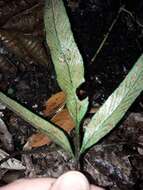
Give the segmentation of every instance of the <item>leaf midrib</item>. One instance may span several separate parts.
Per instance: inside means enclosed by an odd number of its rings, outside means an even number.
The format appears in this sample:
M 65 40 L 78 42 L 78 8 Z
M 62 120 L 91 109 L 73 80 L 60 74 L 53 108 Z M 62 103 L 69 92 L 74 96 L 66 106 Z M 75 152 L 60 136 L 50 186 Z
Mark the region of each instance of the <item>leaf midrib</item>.
M 124 98 L 122 98 L 119 104 L 115 107 L 114 111 L 111 112 L 110 116 L 108 116 L 108 118 L 111 117 L 112 114 L 115 113 L 119 106 L 125 98 L 129 93 L 131 88 L 129 86 L 128 90 L 124 96 Z M 132 86 L 134 86 L 134 85 L 138 79 L 139 77 L 140 79 L 140 75 L 143 73 L 141 71 L 137 76 L 137 77 Z M 107 118 L 107 116 L 99 125 L 101 126 L 102 125 L 106 122 Z M 92 138 L 93 138 L 95 134 L 95 132 L 89 137 Z M 88 143 L 84 144 L 84 147 L 82 149 L 85 147 L 87 147 L 85 146 L 89 143 L 87 142 Z M 112 95 L 112 94 L 111 93 L 111 95 Z M 103 105 L 104 105 L 104 104 L 103 103 Z M 92 122 L 92 121 L 91 120 L 91 122 Z M 87 127 L 88 127 L 88 126 L 87 125 Z
M 56 35 L 58 42 L 58 43 L 60 47 L 61 52 L 64 59 L 64 63 L 65 62 L 68 69 L 70 81 L 72 86 L 72 90 L 74 86 L 73 85 L 71 74 L 69 66 L 66 60 L 66 58 L 63 51 L 61 46 L 61 42 L 58 36 L 58 31 L 57 31 L 55 19 L 56 19 L 54 12 L 54 8 L 53 1 L 51 0 L 52 7 L 52 11 L 53 15 L 52 13 L 53 17 L 53 21 Z
M 58 36 L 58 32 L 56 26 L 55 17 L 56 19 L 54 12 L 54 8 L 53 1 L 51 0 L 52 6 L 53 20 L 55 31 L 59 46 L 60 46 L 61 52 L 64 59 L 64 61 L 66 64 L 69 74 L 70 81 L 72 88 L 72 94 L 74 95 L 74 99 L 76 108 L 75 112 L 76 110 L 76 123 L 78 123 L 77 112 L 77 102 L 74 94 L 75 92 L 74 91 L 74 87 L 71 74 L 70 68 L 68 64 L 65 56 L 63 50 L 61 46 L 61 42 Z

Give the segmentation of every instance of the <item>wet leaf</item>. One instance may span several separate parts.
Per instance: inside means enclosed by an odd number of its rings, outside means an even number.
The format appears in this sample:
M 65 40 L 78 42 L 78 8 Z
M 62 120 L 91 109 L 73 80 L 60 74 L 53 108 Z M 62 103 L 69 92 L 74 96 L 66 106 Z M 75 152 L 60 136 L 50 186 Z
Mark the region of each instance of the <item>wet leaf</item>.
M 110 132 L 121 119 L 124 115 L 133 102 L 141 92 L 143 89 L 143 54 L 138 60 L 132 69 L 121 84 L 120 85 L 111 95 L 99 110 L 93 117 L 87 127 L 86 127 L 81 150 L 81 153 L 85 151 L 85 150 L 93 145 L 97 142 L 103 137 Z
M 34 8 L 29 11 L 27 11 L 27 10 L 21 13 L 19 13 L 19 14 L 9 18 L 7 22 L 2 26 L 3 29 L 10 30 L 18 31 L 27 33 L 31 33 L 37 28 L 41 27 L 41 31 L 42 30 L 43 24 L 43 16 L 42 11 L 43 13 L 43 8 L 42 4 L 38 4 L 38 5 L 34 7 Z
M 73 121 L 67 109 L 63 109 L 63 110 L 55 115 L 51 120 L 52 122 L 67 132 L 70 133 L 71 131 L 75 126 Z M 28 142 L 27 142 L 30 147 L 39 147 L 47 144 L 47 145 L 51 143 L 51 141 L 47 136 L 47 135 L 40 133 L 36 133 L 38 134 L 33 134 L 28 140 Z
M 96 148 L 96 146 L 90 150 L 87 154 L 85 158 L 86 161 L 85 166 L 87 162 L 88 163 L 89 163 L 87 167 L 90 175 L 93 175 L 94 179 L 94 180 L 98 181 L 97 184 L 102 186 L 106 188 L 107 186 L 111 189 L 126 190 L 130 189 L 131 190 L 133 185 L 134 185 L 134 181 L 133 172 L 132 174 L 133 169 L 129 159 L 131 155 L 127 155 L 124 150 L 120 151 L 121 145 L 119 149 L 118 150 L 115 146 L 108 148 L 110 147 L 103 148 L 103 145 L 98 145 L 102 147 L 100 149 Z M 95 169 L 97 169 L 99 173 L 95 174 Z M 108 145 L 106 146 L 110 145 L 106 142 L 108 144 L 104 144 L 105 146 Z M 117 144 L 118 147 L 118 145 L 117 140 L 115 144 Z M 97 155 L 95 156 L 90 156 L 92 155 Z M 115 188 L 111 188 L 113 187 L 113 184 Z
M 82 101 L 79 100 L 76 94 L 76 89 L 85 81 L 84 78 L 84 70 L 83 61 L 76 44 L 72 33 L 71 28 L 67 14 L 62 0 L 46 0 L 45 11 L 45 17 L 44 19 L 46 31 L 46 37 L 48 45 L 51 51 L 51 54 L 52 58 L 55 68 L 58 82 L 62 90 L 65 92 L 67 99 L 66 104 L 67 102 L 67 107 L 75 123 L 77 131 L 77 134 L 79 131 L 79 124 L 87 110 L 88 103 L 88 99 L 86 99 Z
M 32 1 L 23 0 L 19 1 L 15 0 L 11 0 L 13 1 L 3 2 L 3 6 L 0 7 L 0 23 L 1 25 L 5 23 L 8 19 L 14 15 L 19 14 L 17 13 L 21 13 L 20 12 L 32 7 L 38 3 L 40 1 L 36 0 L 30 0 Z
M 45 110 L 43 112 L 45 117 L 46 116 L 52 116 L 64 107 L 66 101 L 66 97 L 64 92 L 60 91 L 62 92 L 59 92 L 55 94 L 49 98 L 45 105 Z
M 25 51 L 27 55 L 28 55 L 30 59 L 31 58 L 37 63 L 41 64 L 45 64 L 49 65 L 49 61 L 46 50 L 44 47 L 44 43 L 38 39 L 34 37 L 30 36 L 25 36 L 23 35 L 22 37 L 22 35 L 18 37 L 19 41 L 19 42 Z
M 43 64 L 41 63 L 49 65 L 48 58 L 48 57 L 42 41 L 39 40 L 41 39 L 38 39 L 32 36 L 28 36 L 24 35 L 21 33 L 12 31 L 0 30 L 0 39 L 2 43 L 9 51 L 13 53 L 18 57 L 27 61 L 27 62 L 31 62 L 34 60 L 36 63 Z
M 12 158 L 10 159 L 9 159 L 5 162 L 0 165 L 0 168 L 11 170 L 24 170 L 25 169 L 25 165 L 24 167 L 21 162 L 19 160 Z M 0 160 L 4 159 L 6 157 L 10 155 L 1 149 L 0 150 Z
M 19 57 L 22 58 L 24 57 L 26 53 L 24 49 L 22 47 L 17 38 L 17 37 L 19 34 L 20 33 L 9 31 L 8 31 L 0 29 L 0 40 L 4 46 L 5 47 L 10 51 L 15 54 Z
M 6 72 L 7 74 L 7 75 L 12 73 L 16 73 L 17 71 L 17 69 L 15 65 L 10 63 L 10 62 L 6 57 L 6 56 L 0 54 L 0 71 L 2 72 Z
M 6 149 L 6 150 L 13 151 L 14 149 L 13 139 L 12 136 L 8 130 L 6 125 L 2 119 L 0 119 L 0 139 L 2 143 Z
M 4 175 L 5 177 L 5 173 L 6 174 L 8 170 L 6 169 L 0 169 L 0 181 L 3 177 Z
M 40 147 L 45 145 L 49 145 L 51 142 L 51 141 L 48 137 L 48 136 L 44 134 L 39 132 L 39 133 L 34 134 L 28 138 L 28 140 L 25 145 L 25 147 L 33 148 L 37 147 L 35 148 Z
M 68 139 L 62 130 L 61 130 L 49 122 L 43 119 L 39 116 L 30 111 L 23 106 L 18 103 L 5 95 L 1 92 L 0 93 L 0 102 L 1 102 L 6 105 L 9 109 L 13 111 L 19 116 L 36 128 L 40 130 L 44 133 L 47 134 L 52 141 L 59 145 L 68 153 L 72 156 L 73 156 L 73 152 L 72 151 L 71 146 Z

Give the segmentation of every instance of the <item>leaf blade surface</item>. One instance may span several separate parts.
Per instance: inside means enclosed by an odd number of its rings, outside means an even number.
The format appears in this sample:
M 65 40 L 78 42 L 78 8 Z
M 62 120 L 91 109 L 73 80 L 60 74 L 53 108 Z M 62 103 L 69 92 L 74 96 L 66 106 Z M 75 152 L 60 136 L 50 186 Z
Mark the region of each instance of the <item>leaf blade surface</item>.
M 99 110 L 93 117 L 87 126 L 85 130 L 82 147 L 80 152 L 83 153 L 86 149 L 90 147 L 96 143 L 103 137 L 112 130 L 124 115 L 133 102 L 142 91 L 143 89 L 143 54 L 137 61 L 129 73 L 123 81 L 115 91 L 109 97 L 103 105 Z
M 1 102 L 7 106 L 8 108 L 14 112 L 19 116 L 36 128 L 43 132 L 44 133 L 46 133 L 52 141 L 59 145 L 66 151 L 71 155 L 73 156 L 73 155 L 72 151 L 71 146 L 68 139 L 62 130 L 61 130 L 55 126 L 51 123 L 47 121 L 39 116 L 35 114 L 26 108 L 15 101 L 8 97 L 4 94 L 1 91 L 0 93 L 0 102 Z
M 47 2 L 46 0 L 45 13 L 45 19 L 44 17 L 46 32 L 46 36 L 47 42 L 51 51 L 51 54 L 55 68 L 58 82 L 62 90 L 66 93 L 67 101 L 67 106 L 70 113 L 78 129 L 80 122 L 82 119 L 87 110 L 88 105 L 88 101 L 87 98 L 81 102 L 78 98 L 76 94 L 76 89 L 85 81 L 84 78 L 84 70 L 83 61 L 74 39 L 71 29 L 70 23 L 67 14 L 62 0 L 48 0 Z

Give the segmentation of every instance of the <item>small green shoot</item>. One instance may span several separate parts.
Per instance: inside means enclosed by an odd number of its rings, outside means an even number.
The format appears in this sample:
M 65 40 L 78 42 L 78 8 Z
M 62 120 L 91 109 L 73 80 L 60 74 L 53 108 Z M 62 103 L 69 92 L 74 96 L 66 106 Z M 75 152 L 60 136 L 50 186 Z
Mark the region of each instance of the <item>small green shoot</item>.
M 49 0 L 44 3 L 46 3 L 45 8 L 45 15 L 44 17 L 46 33 L 46 39 L 51 51 L 51 54 L 52 58 L 55 68 L 56 71 L 58 84 L 65 93 L 67 98 L 66 104 L 69 111 L 75 123 L 76 129 L 75 128 L 76 133 L 75 144 L 76 149 L 75 149 L 77 157 L 78 160 L 78 155 L 80 148 L 80 136 L 79 131 L 80 123 L 84 116 L 87 110 L 88 105 L 88 101 L 87 97 L 85 100 L 80 101 L 77 96 L 76 93 L 77 88 L 85 81 L 84 76 L 84 71 L 83 60 L 75 42 L 74 39 L 71 29 L 70 23 L 67 14 L 62 0 Z
M 35 127 L 40 130 L 47 134 L 53 141 L 59 145 L 73 157 L 75 157 L 75 161 L 78 162 L 79 160 L 79 156 L 96 143 L 113 129 L 116 125 L 121 119 L 134 101 L 139 95 L 143 89 L 143 55 L 141 55 L 129 73 L 117 89 L 116 89 L 93 117 L 84 131 L 84 135 L 81 146 L 80 143 L 80 130 L 81 120 L 83 119 L 88 107 L 88 100 L 87 98 L 81 101 L 77 98 L 76 92 L 77 88 L 85 81 L 84 76 L 84 69 L 83 60 L 74 39 L 69 21 L 64 4 L 62 0 L 46 0 L 45 4 L 45 13 L 44 18 L 46 33 L 46 37 L 47 43 L 50 49 L 53 62 L 56 72 L 57 76 L 57 80 L 61 89 L 65 92 L 67 99 L 66 104 L 69 111 L 74 121 L 76 126 L 75 133 L 75 151 L 73 155 L 72 147 L 66 135 L 63 131 L 53 124 L 49 122 L 37 115 L 33 113 L 15 101 L 0 92 L 0 102 L 4 103 L 11 110 Z

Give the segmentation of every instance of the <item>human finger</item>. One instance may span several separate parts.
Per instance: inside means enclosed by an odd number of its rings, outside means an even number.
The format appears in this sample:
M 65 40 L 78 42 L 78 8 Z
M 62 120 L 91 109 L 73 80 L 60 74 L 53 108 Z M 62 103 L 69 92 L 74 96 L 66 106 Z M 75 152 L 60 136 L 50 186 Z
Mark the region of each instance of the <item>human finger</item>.
M 77 190 L 90 190 L 90 186 L 88 181 L 86 177 L 81 173 L 76 171 L 71 171 L 69 172 L 68 172 L 64 174 L 57 179 L 53 185 L 50 190 L 74 190 L 72 189 Z
M 5 186 L 0 188 L 0 190 L 50 190 L 51 187 L 56 180 L 57 179 L 51 178 L 36 178 L 34 179 L 21 179 L 14 182 Z

